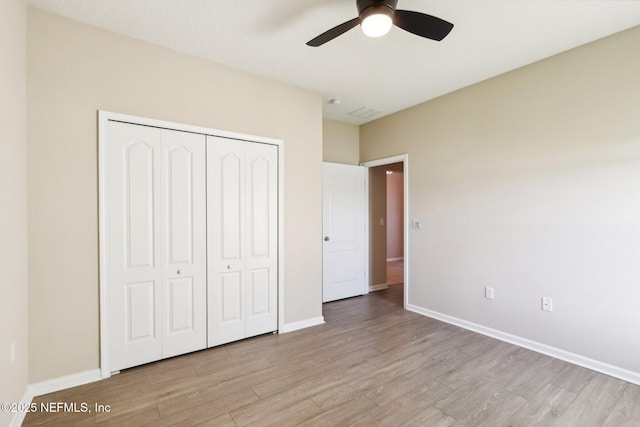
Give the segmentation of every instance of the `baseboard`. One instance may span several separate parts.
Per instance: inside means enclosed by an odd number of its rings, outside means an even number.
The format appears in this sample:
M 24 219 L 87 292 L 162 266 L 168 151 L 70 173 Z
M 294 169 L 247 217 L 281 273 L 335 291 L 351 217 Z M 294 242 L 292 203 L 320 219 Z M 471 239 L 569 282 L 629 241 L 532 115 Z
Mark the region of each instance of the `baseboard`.
M 413 312 L 429 317 L 503 341 L 562 360 L 595 371 L 638 385 L 640 385 L 640 372 L 636 372 L 612 365 L 577 354 L 511 334 L 441 313 L 423 308 L 415 305 L 407 304 L 406 309 Z
M 34 397 L 78 386 L 97 381 L 102 379 L 100 369 L 95 369 L 48 380 L 29 385 L 20 403 L 27 407 L 32 401 Z M 14 415 L 9 427 L 19 427 L 23 422 L 27 412 L 19 412 Z
M 388 262 L 399 261 L 403 261 L 404 259 L 404 257 L 394 257 L 390 258 L 387 258 L 386 261 Z
M 27 413 L 26 410 L 22 412 L 16 412 L 13 416 L 9 424 L 9 427 L 20 427 L 22 424 Z M 20 402 L 20 407 L 26 407 L 30 405 L 34 396 L 29 393 L 28 387 L 27 390 L 22 398 Z
M 27 390 L 33 397 L 58 391 L 97 381 L 102 379 L 100 369 L 94 369 L 52 379 L 29 385 Z
M 323 324 L 325 323 L 323 315 L 318 317 L 291 323 L 286 323 L 280 328 L 279 333 L 287 333 L 306 328 Z
M 381 283 L 383 284 L 374 285 L 370 285 L 369 288 L 369 292 L 372 292 L 381 290 L 388 289 L 388 285 L 385 283 Z

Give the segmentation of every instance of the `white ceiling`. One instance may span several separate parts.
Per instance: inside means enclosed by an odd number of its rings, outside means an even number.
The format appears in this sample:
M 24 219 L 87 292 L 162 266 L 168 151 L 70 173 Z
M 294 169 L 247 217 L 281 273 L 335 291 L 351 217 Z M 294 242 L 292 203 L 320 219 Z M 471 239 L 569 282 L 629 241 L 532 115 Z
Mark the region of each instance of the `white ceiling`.
M 569 49 L 640 24 L 640 1 L 628 0 L 399 0 L 397 8 L 417 11 L 437 16 L 455 24 L 452 32 L 441 43 L 421 38 L 396 28 L 383 38 L 369 39 L 357 28 L 318 48 L 305 46 L 307 41 L 330 28 L 357 16 L 355 0 L 27 0 L 30 5 L 119 33 L 322 93 L 325 102 L 324 117 L 340 121 L 361 124 Z M 362 107 L 381 111 L 367 120 L 347 114 Z M 341 98 L 341 105 L 327 104 L 331 98 Z

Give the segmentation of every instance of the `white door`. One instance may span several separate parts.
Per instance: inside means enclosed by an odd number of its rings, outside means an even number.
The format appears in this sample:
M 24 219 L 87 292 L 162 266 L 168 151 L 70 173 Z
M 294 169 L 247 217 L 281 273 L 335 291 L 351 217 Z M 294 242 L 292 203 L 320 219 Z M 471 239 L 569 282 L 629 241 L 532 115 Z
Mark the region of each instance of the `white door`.
M 209 136 L 207 140 L 207 190 L 208 210 L 207 214 L 208 232 L 207 238 L 208 252 L 208 347 L 213 346 L 276 330 L 277 326 L 277 175 L 277 146 L 267 145 Z
M 111 369 L 115 371 L 161 358 L 162 348 L 160 329 L 162 267 L 160 259 L 161 248 L 159 214 L 162 202 L 159 196 L 160 168 L 160 129 L 109 122 L 108 170 L 109 178 L 108 186 L 109 232 L 108 244 L 110 255 L 110 333 Z
M 246 187 L 247 191 L 246 206 L 246 234 L 245 245 L 247 290 L 246 309 L 246 336 L 253 336 L 277 330 L 278 241 L 278 149 L 274 145 L 251 143 L 246 145 Z
M 118 370 L 178 354 L 205 348 L 206 342 L 205 198 L 204 161 L 204 136 L 116 122 L 110 122 L 108 130 L 108 223 L 110 332 L 111 370 Z
M 366 253 L 365 224 L 365 175 L 366 167 L 331 163 L 323 163 L 323 302 L 331 301 L 364 294 L 368 291 L 365 281 L 365 259 Z
M 206 216 L 205 137 L 197 134 L 175 131 L 163 130 L 161 135 L 162 139 L 163 200 L 164 204 L 161 217 L 163 222 L 163 281 L 164 304 L 163 311 L 162 358 L 170 357 L 206 348 L 207 333 L 206 290 Z
M 245 338 L 244 309 L 244 260 L 242 253 L 244 248 L 245 222 L 244 214 L 245 210 L 244 143 L 236 140 L 213 137 L 207 137 L 207 189 L 208 209 L 207 213 L 208 301 L 208 347 Z

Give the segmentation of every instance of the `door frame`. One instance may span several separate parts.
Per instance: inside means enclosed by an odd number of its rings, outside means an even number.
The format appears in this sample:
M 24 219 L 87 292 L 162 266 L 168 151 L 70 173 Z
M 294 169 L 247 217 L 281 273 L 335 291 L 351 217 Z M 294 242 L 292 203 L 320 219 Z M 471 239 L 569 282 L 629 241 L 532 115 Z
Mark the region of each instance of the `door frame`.
M 282 330 L 284 325 L 284 273 L 285 269 L 284 250 L 284 230 L 285 226 L 284 215 L 284 141 L 277 139 L 220 130 L 112 112 L 99 110 L 98 115 L 98 199 L 99 241 L 99 309 L 100 375 L 102 379 L 111 377 L 110 362 L 110 335 L 109 326 L 110 322 L 109 289 L 108 225 L 109 219 L 107 203 L 109 170 L 107 150 L 109 138 L 108 123 L 113 121 L 160 128 L 245 141 L 252 143 L 260 143 L 278 146 L 278 281 L 277 285 L 278 293 L 278 330 Z
M 404 279 L 403 306 L 406 310 L 408 303 L 410 286 L 408 270 L 409 272 L 409 230 L 410 226 L 409 213 L 409 158 L 408 153 L 369 161 L 359 163 L 368 168 L 386 165 L 396 163 L 403 163 L 403 181 L 404 203 L 403 207 L 404 227 L 403 233 L 404 237 L 404 272 L 403 270 Z M 367 252 L 370 253 L 370 242 L 367 240 Z M 371 209 L 367 204 L 367 213 Z M 367 270 L 371 267 L 367 264 Z M 366 259 L 369 260 L 369 255 Z

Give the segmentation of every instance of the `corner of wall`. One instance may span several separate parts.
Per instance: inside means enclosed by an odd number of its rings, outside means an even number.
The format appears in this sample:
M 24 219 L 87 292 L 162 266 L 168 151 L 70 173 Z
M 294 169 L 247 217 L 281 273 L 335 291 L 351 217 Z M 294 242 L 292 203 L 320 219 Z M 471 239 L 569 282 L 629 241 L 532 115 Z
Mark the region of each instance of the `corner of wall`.
M 6 0 L 0 3 L 0 56 L 3 64 L 0 70 L 0 91 L 3 95 L 3 101 L 0 105 L 0 116 L 3 120 L 2 129 L 2 154 L 0 158 L 0 182 L 12 184 L 0 186 L 0 255 L 0 266 L 3 276 L 0 286 L 0 360 L 0 376 L 2 383 L 0 390 L 0 402 L 18 405 L 26 391 L 28 382 L 28 291 L 27 212 L 27 178 L 26 159 L 27 153 L 26 96 L 26 6 L 23 0 Z M 19 413 L 4 411 L 0 412 L 0 425 L 15 423 Z

